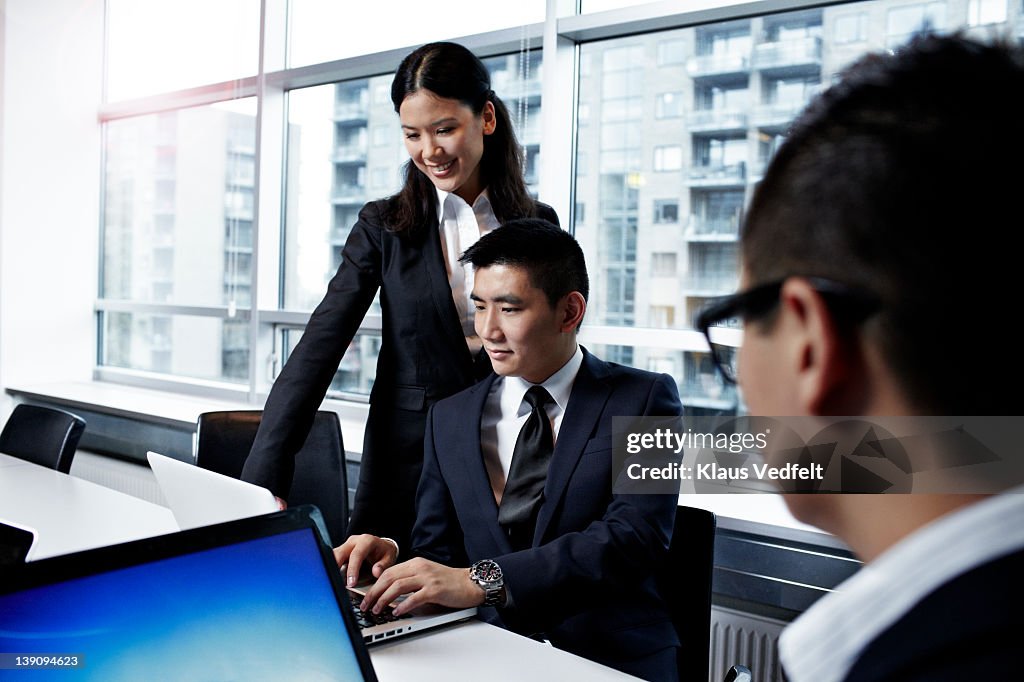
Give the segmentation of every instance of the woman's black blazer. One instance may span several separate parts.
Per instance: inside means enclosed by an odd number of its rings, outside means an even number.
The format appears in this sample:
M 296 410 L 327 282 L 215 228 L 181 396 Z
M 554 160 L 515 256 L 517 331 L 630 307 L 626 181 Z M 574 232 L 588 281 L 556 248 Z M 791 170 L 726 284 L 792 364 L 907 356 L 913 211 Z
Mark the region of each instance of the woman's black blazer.
M 342 262 L 268 396 L 259 429 L 241 478 L 267 488 L 286 500 L 294 471 L 294 455 L 301 447 L 342 358 L 363 319 L 379 287 L 381 293 L 382 339 L 366 428 L 359 481 L 349 532 L 392 537 L 406 548 L 414 517 L 415 492 L 421 470 L 426 411 L 433 402 L 462 390 L 490 372 L 490 360 L 483 354 L 474 359 L 468 349 L 452 296 L 440 242 L 436 217 L 423 229 L 398 234 L 385 229 L 381 216 L 386 202 L 380 200 L 364 205 L 343 249 Z M 537 216 L 558 223 L 557 215 L 549 206 L 538 203 Z

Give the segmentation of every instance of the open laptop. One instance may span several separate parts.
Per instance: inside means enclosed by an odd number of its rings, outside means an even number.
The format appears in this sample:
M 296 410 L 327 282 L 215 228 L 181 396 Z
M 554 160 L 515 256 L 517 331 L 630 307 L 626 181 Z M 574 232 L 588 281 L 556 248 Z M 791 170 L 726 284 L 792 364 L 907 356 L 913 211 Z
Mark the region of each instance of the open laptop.
M 184 530 L 278 511 L 279 507 L 273 494 L 267 489 L 202 468 L 149 450 L 147 458 L 166 501 L 180 529 Z
M 291 510 L 32 562 L 11 568 L 0 582 L 0 651 L 15 654 L 27 663 L 33 656 L 48 657 L 49 674 L 72 680 L 131 681 L 150 679 L 321 680 L 377 680 L 331 552 L 320 541 L 306 506 Z M 0 657 L 1 670 L 16 666 L 15 655 Z
M 277 501 L 269 490 L 235 479 L 150 451 L 147 456 L 162 491 L 181 529 L 189 529 L 278 511 Z M 411 614 L 396 618 L 386 609 L 380 614 L 364 613 L 357 609 L 367 586 L 357 586 L 350 592 L 350 599 L 366 643 L 374 643 L 467 619 L 477 614 L 476 608 L 454 610 L 442 607 L 425 607 Z M 319 512 L 315 507 L 309 507 L 325 541 L 329 537 Z

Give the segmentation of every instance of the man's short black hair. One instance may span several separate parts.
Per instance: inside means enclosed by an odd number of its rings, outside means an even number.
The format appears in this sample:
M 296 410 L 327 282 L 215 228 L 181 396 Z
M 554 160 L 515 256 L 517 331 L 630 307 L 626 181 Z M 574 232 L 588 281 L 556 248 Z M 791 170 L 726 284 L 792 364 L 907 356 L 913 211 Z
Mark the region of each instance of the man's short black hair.
M 979 43 L 964 36 L 920 36 L 895 52 L 865 56 L 843 72 L 839 81 L 811 103 L 793 125 L 752 198 L 742 233 L 742 252 L 747 282 L 754 285 L 796 275 L 825 277 L 871 291 L 882 300 L 880 313 L 862 326 L 863 333 L 873 340 L 916 409 L 941 414 L 1022 414 L 1022 352 L 1012 347 L 993 344 L 989 339 L 1002 337 L 1019 315 L 1024 200 L 1024 54 L 1019 46 Z
M 565 296 L 574 291 L 579 291 L 586 301 L 589 294 L 589 281 L 583 251 L 572 235 L 546 220 L 534 218 L 528 218 L 510 221 L 482 237 L 460 257 L 460 263 L 470 263 L 476 269 L 497 265 L 523 267 L 529 274 L 531 284 L 545 293 L 552 308 Z

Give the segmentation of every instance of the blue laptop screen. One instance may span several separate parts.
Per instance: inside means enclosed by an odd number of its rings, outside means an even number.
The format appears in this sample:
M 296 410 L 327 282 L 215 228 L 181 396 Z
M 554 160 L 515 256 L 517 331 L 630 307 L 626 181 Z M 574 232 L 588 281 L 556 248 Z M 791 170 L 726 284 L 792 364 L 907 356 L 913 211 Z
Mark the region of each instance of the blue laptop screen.
M 39 670 L 28 677 L 37 679 L 125 681 L 175 679 L 214 680 L 362 680 L 360 668 L 315 540 L 310 530 L 297 530 L 0 596 L 0 653 L 5 654 L 4 669 L 16 666 L 10 654 L 80 655 L 80 668 Z

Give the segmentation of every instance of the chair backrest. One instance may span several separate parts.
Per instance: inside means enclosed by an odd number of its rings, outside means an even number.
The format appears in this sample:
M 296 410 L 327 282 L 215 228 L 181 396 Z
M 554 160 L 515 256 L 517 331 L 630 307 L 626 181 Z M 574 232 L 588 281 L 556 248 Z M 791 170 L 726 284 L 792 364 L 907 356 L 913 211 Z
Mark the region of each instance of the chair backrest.
M 674 626 L 681 642 L 678 659 L 678 675 L 680 680 L 708 680 L 710 657 L 711 597 L 715 534 L 717 522 L 714 512 L 679 505 L 676 512 L 675 528 L 669 550 L 669 558 L 658 576 L 659 588 L 668 605 Z
M 333 411 L 319 411 L 303 446 L 296 455 L 294 472 L 288 502 L 290 506 L 312 504 L 319 508 L 333 543 L 340 544 L 346 536 L 348 517 L 348 497 L 344 450 L 339 419 Z M 202 413 L 199 417 L 197 427 L 196 452 L 196 465 L 235 478 L 240 478 L 243 467 L 255 438 L 262 415 L 262 411 L 223 411 Z
M 0 452 L 69 474 L 78 443 L 87 423 L 78 416 L 62 410 L 20 403 L 15 408 L 0 434 Z

